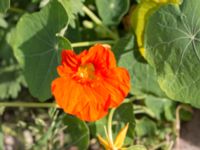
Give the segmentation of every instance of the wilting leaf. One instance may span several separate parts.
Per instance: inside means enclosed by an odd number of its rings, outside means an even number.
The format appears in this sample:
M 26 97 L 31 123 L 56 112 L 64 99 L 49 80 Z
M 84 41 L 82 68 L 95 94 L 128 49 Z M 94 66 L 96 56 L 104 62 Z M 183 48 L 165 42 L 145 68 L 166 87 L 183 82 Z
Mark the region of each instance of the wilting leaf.
M 137 39 L 138 46 L 140 51 L 142 55 L 142 56 L 146 57 L 145 54 L 146 56 L 144 45 L 144 32 L 146 25 L 146 23 L 150 15 L 158 9 L 159 7 L 168 3 L 172 3 L 179 4 L 181 0 L 166 0 L 162 1 L 156 0 L 141 0 L 141 1 L 134 9 L 131 15 L 131 25 L 136 35 Z M 157 20 L 158 22 L 160 21 L 158 20 Z

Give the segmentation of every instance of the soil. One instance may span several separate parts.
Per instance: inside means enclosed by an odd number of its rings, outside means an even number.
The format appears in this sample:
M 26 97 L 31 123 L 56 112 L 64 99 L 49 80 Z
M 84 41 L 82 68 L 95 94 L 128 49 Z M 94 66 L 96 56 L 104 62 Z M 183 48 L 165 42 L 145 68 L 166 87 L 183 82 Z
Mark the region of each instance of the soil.
M 181 137 L 179 146 L 179 150 L 200 150 L 200 110 L 194 110 L 193 116 L 192 120 L 188 122 L 182 123 L 181 128 Z

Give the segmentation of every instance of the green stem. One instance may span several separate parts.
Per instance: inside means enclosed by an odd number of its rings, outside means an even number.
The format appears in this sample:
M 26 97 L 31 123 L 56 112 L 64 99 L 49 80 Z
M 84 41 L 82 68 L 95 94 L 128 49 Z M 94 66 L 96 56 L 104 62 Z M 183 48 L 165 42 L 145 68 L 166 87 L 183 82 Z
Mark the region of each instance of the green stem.
M 0 102 L 0 107 L 25 107 L 27 108 L 32 107 L 35 108 L 33 107 L 38 108 L 40 107 L 41 108 L 58 107 L 56 103 L 44 103 L 30 102 Z
M 112 40 L 106 40 L 104 41 L 90 41 L 82 42 L 72 43 L 71 45 L 73 48 L 78 47 L 85 47 L 93 45 L 98 43 L 105 44 L 113 44 L 116 42 Z
M 85 13 L 86 14 L 90 17 L 92 21 L 93 21 L 98 25 L 102 27 L 107 33 L 109 33 L 112 38 L 116 40 L 118 39 L 118 36 L 107 27 L 103 24 L 101 20 L 89 9 L 85 6 L 82 7 L 84 8 L 82 8 Z
M 22 9 L 13 7 L 11 7 L 7 10 L 15 13 L 17 13 L 21 14 L 26 13 L 26 11 Z
M 134 114 L 139 114 L 144 113 L 148 115 L 153 118 L 156 118 L 155 114 L 150 110 L 144 106 L 139 105 L 135 105 L 133 106 L 134 110 Z
M 110 141 L 113 147 L 114 142 L 113 144 L 112 130 L 112 121 L 115 110 L 115 108 L 114 108 L 110 110 L 108 118 L 108 127 L 107 128 L 108 132 L 108 136 Z

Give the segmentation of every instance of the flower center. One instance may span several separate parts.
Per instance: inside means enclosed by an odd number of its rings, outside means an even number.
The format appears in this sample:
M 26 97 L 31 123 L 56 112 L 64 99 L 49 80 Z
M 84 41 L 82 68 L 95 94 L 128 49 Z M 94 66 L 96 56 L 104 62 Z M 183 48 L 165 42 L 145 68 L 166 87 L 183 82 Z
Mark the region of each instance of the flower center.
M 95 77 L 95 68 L 93 64 L 92 63 L 88 63 L 88 64 L 80 66 L 79 65 L 78 72 L 77 73 L 80 78 L 85 79 L 94 79 Z

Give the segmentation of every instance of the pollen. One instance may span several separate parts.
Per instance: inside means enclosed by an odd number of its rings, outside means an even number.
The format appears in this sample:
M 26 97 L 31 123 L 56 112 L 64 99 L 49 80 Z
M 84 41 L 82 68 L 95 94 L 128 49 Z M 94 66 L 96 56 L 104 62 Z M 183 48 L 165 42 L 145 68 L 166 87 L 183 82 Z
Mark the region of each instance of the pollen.
M 94 79 L 95 77 L 95 68 L 93 64 L 91 63 L 87 63 L 89 64 L 81 65 L 78 69 L 77 75 L 82 79 L 88 80 L 89 79 Z

